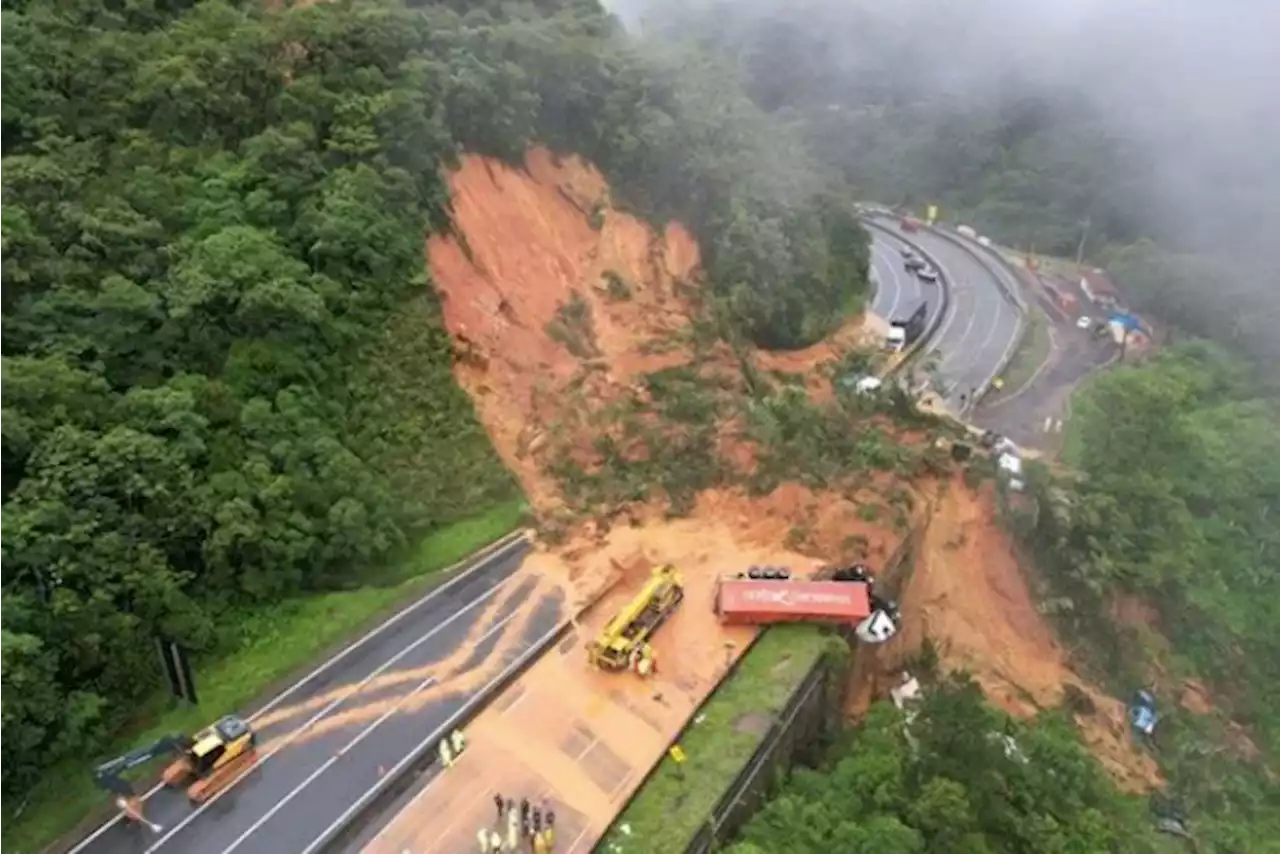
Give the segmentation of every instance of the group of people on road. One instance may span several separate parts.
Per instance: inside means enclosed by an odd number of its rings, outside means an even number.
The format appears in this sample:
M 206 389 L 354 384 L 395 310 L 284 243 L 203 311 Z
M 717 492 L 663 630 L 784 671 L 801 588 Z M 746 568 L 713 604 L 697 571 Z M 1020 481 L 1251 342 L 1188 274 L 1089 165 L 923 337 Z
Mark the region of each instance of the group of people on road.
M 438 748 L 441 761 L 445 768 L 451 768 L 455 762 L 459 759 L 466 748 L 467 744 L 466 738 L 460 729 L 454 729 L 450 735 L 439 742 Z
M 549 805 L 531 804 L 528 798 L 522 798 L 518 806 L 512 798 L 504 799 L 501 794 L 495 794 L 493 799 L 496 810 L 497 830 L 490 828 L 481 828 L 476 831 L 480 854 L 497 854 L 505 851 L 516 852 L 523 842 L 533 854 L 552 854 L 555 840 L 555 814 Z

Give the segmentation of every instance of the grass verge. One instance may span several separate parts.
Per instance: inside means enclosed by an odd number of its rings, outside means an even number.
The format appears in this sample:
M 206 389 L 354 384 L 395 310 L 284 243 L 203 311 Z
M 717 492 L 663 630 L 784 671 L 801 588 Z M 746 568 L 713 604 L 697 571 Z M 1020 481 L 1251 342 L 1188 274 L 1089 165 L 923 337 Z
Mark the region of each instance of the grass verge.
M 784 625 L 770 628 L 745 655 L 735 672 L 717 689 L 699 712 L 704 718 L 688 730 L 680 743 L 688 758 L 681 773 L 668 755 L 613 823 L 602 849 L 627 854 L 666 854 L 683 851 L 746 763 L 751 759 L 767 732 L 761 727 L 741 725 L 747 716 L 775 716 L 780 712 L 827 647 L 830 638 L 814 626 Z M 628 824 L 632 833 L 624 835 L 617 829 Z
M 136 723 L 105 746 L 101 759 L 116 756 L 169 732 L 192 732 L 220 716 L 250 706 L 276 684 L 308 666 L 336 644 L 357 633 L 433 584 L 438 573 L 517 528 L 524 514 L 523 501 L 512 501 L 497 505 L 482 515 L 434 531 L 404 560 L 374 574 L 372 586 L 305 597 L 240 612 L 230 632 L 230 651 L 216 660 L 196 663 L 200 707 L 173 706 L 166 696 L 158 694 L 150 706 L 140 710 Z M 86 817 L 102 811 L 102 819 L 110 814 L 109 797 L 95 786 L 91 779 L 92 762 L 86 761 L 52 766 L 24 802 L 4 801 L 1 845 L 8 854 L 34 854 L 76 828 Z
M 1031 306 L 1027 316 L 1028 327 L 1025 336 L 1002 374 L 1006 396 L 1014 394 L 1023 389 L 1051 355 L 1050 320 L 1039 307 Z
M 1067 402 L 1067 413 L 1064 419 L 1062 435 L 1062 445 L 1058 456 L 1064 464 L 1073 467 L 1079 467 L 1086 454 L 1079 428 L 1080 422 L 1091 412 L 1097 408 L 1090 393 L 1091 385 L 1102 372 L 1096 372 L 1092 375 L 1084 378 L 1073 391 Z

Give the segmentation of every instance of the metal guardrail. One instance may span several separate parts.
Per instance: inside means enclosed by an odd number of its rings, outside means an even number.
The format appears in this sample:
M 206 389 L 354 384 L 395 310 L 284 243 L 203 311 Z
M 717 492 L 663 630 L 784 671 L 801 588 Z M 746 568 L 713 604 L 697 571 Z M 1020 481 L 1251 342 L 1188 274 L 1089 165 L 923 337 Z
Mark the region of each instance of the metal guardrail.
M 1003 255 L 992 247 L 984 246 L 956 232 L 952 226 L 939 224 L 932 227 L 934 232 L 958 246 L 986 268 L 991 269 L 993 263 L 1015 285 L 1010 289 L 1009 283 L 999 275 L 994 275 L 997 283 L 1008 299 L 1020 310 L 1025 312 L 1028 306 L 1021 294 L 1017 283 L 1021 281 L 1019 273 Z
M 912 362 L 930 345 L 937 334 L 943 320 L 950 308 L 952 283 L 942 274 L 941 267 L 933 256 L 917 244 L 876 221 L 874 217 L 881 214 L 870 214 L 862 218 L 865 225 L 892 237 L 909 246 L 928 262 L 937 273 L 939 278 L 938 290 L 941 295 L 939 311 L 935 315 L 926 329 L 913 344 L 909 346 L 903 354 L 903 358 L 886 372 L 886 376 L 896 375 Z
M 732 678 L 753 648 L 764 635 L 766 631 L 760 631 L 754 636 L 740 655 L 728 667 L 715 688 L 707 694 L 694 710 L 689 715 L 670 742 L 672 746 L 680 744 L 695 721 L 709 703 L 713 700 L 720 688 Z M 650 781 L 664 765 L 669 754 L 665 753 L 648 769 L 625 802 L 618 811 L 602 838 L 608 838 L 610 832 L 632 802 L 645 788 Z
M 706 854 L 719 842 L 718 833 L 740 805 L 760 772 L 764 769 L 801 712 L 808 704 L 814 692 L 825 683 L 830 668 L 829 657 L 824 654 L 792 694 L 787 704 L 771 723 L 769 729 L 751 758 L 742 768 L 708 815 L 708 819 L 685 848 L 685 854 Z
M 365 827 L 364 822 L 406 791 L 420 775 L 438 761 L 436 750 L 438 743 L 485 708 L 496 696 L 545 652 L 563 639 L 573 628 L 572 622 L 563 622 L 542 636 L 470 699 L 433 733 L 407 753 L 402 760 L 344 812 L 315 840 L 307 848 L 305 854 L 317 854 L 338 851 Z
M 1017 287 L 1018 278 L 1010 263 L 995 251 L 972 242 L 957 234 L 946 226 L 927 226 L 933 233 L 956 246 L 970 256 L 978 264 L 989 272 L 1003 295 L 1019 315 L 1018 331 L 1011 345 L 987 378 L 970 398 L 966 412 L 970 412 L 986 394 L 995 378 L 1006 369 L 1025 341 L 1028 330 L 1027 314 L 1028 308 Z M 1013 287 L 1004 279 L 1004 275 L 1009 275 L 1015 283 Z M 984 254 L 991 256 L 984 259 Z

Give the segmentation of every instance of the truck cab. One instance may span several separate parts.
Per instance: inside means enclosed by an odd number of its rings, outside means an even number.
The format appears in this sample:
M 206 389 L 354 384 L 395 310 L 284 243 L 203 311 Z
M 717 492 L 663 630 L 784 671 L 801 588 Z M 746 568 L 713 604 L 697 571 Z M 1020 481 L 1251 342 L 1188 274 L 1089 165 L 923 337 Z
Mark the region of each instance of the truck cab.
M 906 316 L 893 319 L 890 323 L 890 328 L 886 334 L 885 345 L 886 349 L 893 352 L 900 352 L 907 346 L 914 343 L 924 331 L 927 317 L 927 301 L 922 300 L 917 304 L 912 312 Z

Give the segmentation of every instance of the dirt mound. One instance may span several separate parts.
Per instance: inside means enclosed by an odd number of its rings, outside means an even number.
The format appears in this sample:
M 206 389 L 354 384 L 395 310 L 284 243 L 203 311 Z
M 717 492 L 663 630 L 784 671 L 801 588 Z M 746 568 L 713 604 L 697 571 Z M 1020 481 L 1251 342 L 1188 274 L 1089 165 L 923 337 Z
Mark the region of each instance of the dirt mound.
M 519 475 L 536 507 L 555 503 L 554 494 L 540 476 L 534 460 L 567 386 L 590 381 L 601 396 L 623 388 L 634 375 L 681 363 L 686 357 L 669 346 L 674 333 L 688 325 L 689 303 L 679 291 L 699 267 L 698 245 L 684 228 L 674 223 L 657 235 L 643 222 L 609 207 L 608 187 L 598 172 L 576 157 L 557 159 L 543 149 L 530 152 L 524 171 L 469 154 L 450 179 L 456 234 L 428 239 L 428 264 L 440 294 L 445 326 L 456 342 L 458 379 L 476 402 L 482 420 L 508 466 Z
M 660 232 L 611 206 L 608 187 L 598 172 L 578 158 L 560 158 L 534 150 L 521 171 L 481 157 L 466 156 L 452 179 L 455 233 L 428 241 L 429 266 L 442 299 L 444 322 L 455 342 L 457 375 L 499 451 L 544 519 L 563 514 L 562 482 L 548 472 L 566 447 L 573 465 L 589 475 L 600 463 L 602 440 L 616 457 L 655 452 L 653 442 L 640 446 L 620 425 L 645 429 L 654 372 L 667 374 L 666 394 L 678 396 L 692 380 L 685 369 L 700 375 L 703 395 L 681 400 L 697 414 L 709 399 L 705 392 L 738 395 L 742 378 L 735 356 L 695 334 L 699 249 L 687 230 L 673 223 Z M 560 547 L 542 547 L 532 560 L 544 580 L 561 585 L 571 602 L 586 608 L 584 624 L 603 618 L 634 592 L 656 562 L 673 562 L 685 572 L 690 616 L 656 636 L 656 647 L 668 677 L 701 693 L 689 650 L 701 650 L 696 659 L 732 653 L 746 635 L 727 631 L 706 615 L 714 577 L 752 563 L 779 563 L 803 572 L 819 563 L 865 560 L 878 568 L 890 559 L 927 501 L 888 475 L 874 475 L 839 494 L 784 483 L 766 496 L 749 495 L 741 488 L 702 487 L 682 520 L 666 518 L 670 507 L 626 496 L 601 519 L 575 522 Z M 972 671 L 994 703 L 1020 716 L 1061 702 L 1068 685 L 1085 695 L 1095 711 L 1079 718 L 1085 740 L 1125 788 L 1139 790 L 1160 783 L 1154 764 L 1131 745 L 1123 706 L 1072 673 L 1065 652 L 1036 608 L 1006 536 L 996 525 L 990 499 L 977 496 L 956 479 L 930 499 L 938 505 L 901 604 L 908 623 L 882 659 L 899 660 L 928 636 L 939 646 L 946 665 Z M 800 352 L 754 354 L 757 370 L 802 374 L 811 396 L 820 400 L 831 392 L 821 367 L 874 331 L 875 319 L 848 324 L 826 341 Z M 683 431 L 713 425 L 715 452 L 734 470 L 751 471 L 758 453 L 733 419 L 720 416 L 684 415 Z
M 993 497 L 987 492 L 978 495 L 957 478 L 940 485 L 931 520 L 901 603 L 905 622 L 901 633 L 886 650 L 886 660 L 900 662 L 927 638 L 933 640 L 946 667 L 970 671 L 993 703 L 1014 715 L 1027 716 L 1062 703 L 1065 691 L 1083 693 L 1094 711 L 1077 715 L 1084 741 L 1125 790 L 1139 791 L 1163 784 L 1154 760 L 1133 746 L 1123 704 L 1092 686 L 1071 669 L 1066 649 L 1059 643 L 1046 619 L 1038 612 L 1007 533 L 997 524 Z
M 781 352 L 761 351 L 756 354 L 757 365 L 766 370 L 800 375 L 804 376 L 806 389 L 812 399 L 823 401 L 829 399 L 832 393 L 832 386 L 821 370 L 822 365 L 837 359 L 844 353 L 855 348 L 873 348 L 877 341 L 882 341 L 887 327 L 883 322 L 868 313 L 849 320 L 838 329 L 818 343 L 800 350 Z

